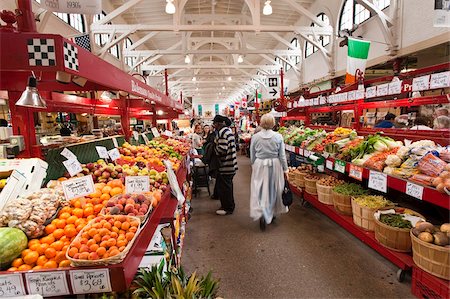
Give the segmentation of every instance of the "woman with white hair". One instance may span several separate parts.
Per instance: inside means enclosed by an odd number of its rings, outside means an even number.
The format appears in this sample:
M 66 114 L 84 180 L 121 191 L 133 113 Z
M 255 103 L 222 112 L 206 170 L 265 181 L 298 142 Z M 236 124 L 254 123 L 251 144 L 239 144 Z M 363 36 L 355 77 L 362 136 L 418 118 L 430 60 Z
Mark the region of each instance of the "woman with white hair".
M 434 123 L 434 129 L 437 130 L 446 130 L 450 129 L 450 117 L 443 115 L 442 115 L 435 118 Z
M 250 150 L 250 155 L 252 166 L 250 205 L 250 216 L 255 220 L 260 220 L 260 229 L 265 230 L 266 224 L 270 224 L 275 216 L 288 211 L 287 207 L 283 205 L 282 198 L 282 193 L 288 174 L 288 168 L 286 159 L 284 142 L 281 134 L 277 133 L 272 130 L 275 125 L 275 118 L 270 114 L 266 114 L 262 116 L 260 126 L 263 130 L 252 136 Z

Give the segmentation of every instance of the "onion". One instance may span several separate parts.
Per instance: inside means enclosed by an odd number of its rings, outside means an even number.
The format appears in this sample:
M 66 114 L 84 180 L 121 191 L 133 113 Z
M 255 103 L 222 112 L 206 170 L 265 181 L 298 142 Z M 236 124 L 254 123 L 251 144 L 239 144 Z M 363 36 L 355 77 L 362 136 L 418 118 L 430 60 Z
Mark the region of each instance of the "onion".
M 436 187 L 437 186 L 442 183 L 444 183 L 444 181 L 441 177 L 437 177 L 432 180 L 432 185 Z
M 440 184 L 436 186 L 437 191 L 441 193 L 444 193 L 445 192 L 444 187 L 445 189 L 445 185 L 444 183 L 440 183 Z

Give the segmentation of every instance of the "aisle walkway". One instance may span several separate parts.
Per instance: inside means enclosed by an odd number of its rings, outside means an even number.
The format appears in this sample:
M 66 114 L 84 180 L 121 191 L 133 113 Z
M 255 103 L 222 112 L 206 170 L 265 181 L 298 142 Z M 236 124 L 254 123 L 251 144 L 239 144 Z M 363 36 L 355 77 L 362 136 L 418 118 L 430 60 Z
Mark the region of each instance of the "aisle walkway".
M 249 202 L 251 167 L 248 158 L 242 156 L 238 157 L 239 170 L 234 180 L 236 207 L 235 214 L 227 216 L 216 216 L 214 212 L 219 206 L 219 202 L 210 199 L 204 187 L 198 197 L 193 199 L 194 212 L 187 228 L 182 263 L 187 270 L 205 274 L 210 270 L 221 280 L 220 295 L 225 298 L 407 298 L 412 297 L 409 282 L 398 283 L 395 276 L 397 268 L 325 216 L 312 207 L 301 207 L 297 198 L 288 214 L 278 218 L 276 223 L 268 227 L 264 233 L 259 230 L 258 222 L 253 222 L 249 217 Z

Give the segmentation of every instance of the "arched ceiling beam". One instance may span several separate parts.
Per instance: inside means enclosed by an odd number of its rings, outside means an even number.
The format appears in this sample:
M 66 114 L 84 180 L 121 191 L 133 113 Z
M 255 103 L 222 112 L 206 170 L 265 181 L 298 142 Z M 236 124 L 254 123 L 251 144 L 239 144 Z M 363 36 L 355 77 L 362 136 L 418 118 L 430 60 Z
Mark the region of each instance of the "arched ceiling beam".
M 101 19 L 93 23 L 94 24 L 99 25 L 106 24 L 110 22 L 115 18 L 129 9 L 143 1 L 144 0 L 129 0 L 129 1 L 120 6 L 113 11 L 109 13 Z
M 300 5 L 294 0 L 283 0 L 284 2 L 288 4 L 294 9 L 301 14 L 307 17 L 308 18 L 317 25 L 321 27 L 324 27 L 329 26 L 321 20 L 315 15 L 310 12 L 309 10 L 304 7 Z

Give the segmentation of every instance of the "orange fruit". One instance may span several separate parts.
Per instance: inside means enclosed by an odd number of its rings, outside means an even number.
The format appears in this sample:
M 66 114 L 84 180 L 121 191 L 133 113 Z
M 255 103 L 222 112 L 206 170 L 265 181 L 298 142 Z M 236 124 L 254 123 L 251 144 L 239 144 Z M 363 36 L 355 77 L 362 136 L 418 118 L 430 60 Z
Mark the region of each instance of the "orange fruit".
M 63 235 L 59 240 L 63 242 L 64 243 L 70 240 L 70 238 L 69 238 L 65 235 Z
M 79 240 L 74 240 L 72 243 L 71 247 L 74 247 L 78 249 L 80 248 L 82 244 L 81 243 Z
M 23 263 L 24 265 L 24 262 L 22 258 L 16 258 L 16 260 L 15 258 L 11 264 L 11 266 L 16 267 L 16 268 L 22 265 Z
M 131 227 L 130 227 L 128 231 L 131 232 L 135 233 L 137 231 L 137 227 L 133 227 L 135 226 Z
M 54 248 L 50 247 L 46 249 L 44 255 L 45 253 L 45 256 L 49 259 L 53 258 L 55 257 L 57 252 Z
M 98 245 L 94 243 L 95 244 L 90 245 L 89 249 L 90 249 L 91 252 L 95 252 L 99 247 L 99 245 Z
M 68 254 L 70 257 L 74 257 L 76 253 L 77 254 L 78 253 L 78 249 L 74 247 L 71 247 L 68 252 Z
M 53 237 L 58 240 L 62 238 L 64 235 L 64 230 L 65 229 L 60 228 L 56 229 L 53 233 Z
M 98 232 L 99 234 L 99 235 L 103 237 L 104 236 L 109 235 L 110 231 L 109 230 L 105 228 L 101 228 L 101 230 L 100 228 Z
M 130 224 L 130 226 L 138 227 L 139 226 L 139 222 L 137 221 L 131 221 Z
M 78 218 L 77 216 L 72 215 L 70 216 L 66 219 L 66 223 L 69 224 L 74 224 Z
M 124 193 L 123 192 L 122 188 L 120 187 L 115 187 L 110 191 L 110 195 L 113 196 L 120 194 Z
M 95 215 L 89 215 L 87 218 L 88 222 L 89 221 L 95 218 Z
M 62 212 L 64 213 L 60 213 L 59 218 L 62 219 L 68 219 L 71 215 L 71 214 L 67 212 Z
M 66 212 L 70 214 L 71 214 L 72 208 L 70 206 L 66 206 L 62 208 L 59 213 L 61 215 L 62 213 L 66 213 Z
M 65 235 L 68 237 L 73 237 L 77 235 L 77 231 L 76 228 L 72 227 L 66 227 L 64 230 Z
M 32 269 L 32 266 L 31 266 L 27 264 L 24 264 L 20 266 L 16 269 L 19 271 L 27 271 Z
M 114 250 L 109 251 L 109 256 L 114 256 L 119 254 L 121 252 L 117 249 L 112 249 Z
M 114 222 L 114 226 L 118 228 L 119 229 L 121 229 L 122 223 L 123 222 L 121 222 L 117 220 L 117 221 Z
M 83 224 L 78 224 L 80 225 L 76 226 L 76 231 L 79 232 L 83 229 L 85 225 Z
M 109 200 L 111 197 L 109 193 L 104 193 L 100 196 L 100 200 L 103 201 Z
M 73 207 L 78 209 L 82 207 L 82 204 L 80 200 L 78 198 L 76 201 L 75 199 L 72 203 L 71 201 L 71 204 Z M 72 213 L 73 215 L 73 210 Z
M 109 194 L 111 192 L 112 188 L 110 186 L 106 186 L 100 191 L 104 194 Z
M 9 267 L 11 268 L 7 269 L 7 271 L 13 272 L 18 271 L 18 268 L 16 267 Z
M 96 252 L 100 258 L 101 257 L 106 253 L 106 251 L 105 247 L 98 247 L 97 251 L 96 249 Z
M 94 237 L 98 232 L 98 230 L 94 228 L 90 228 L 88 232 L 89 237 Z
M 89 246 L 88 246 L 85 244 L 84 244 L 80 247 L 79 252 L 80 253 L 89 252 Z
M 46 243 L 44 243 L 40 245 L 40 249 L 38 250 L 37 250 L 40 255 L 43 255 L 44 254 L 46 249 L 49 248 L 50 245 Z
M 99 190 L 97 189 L 94 193 L 90 194 L 89 197 L 94 198 L 99 198 L 102 194 L 101 190 Z
M 35 266 L 31 269 L 34 270 L 40 270 L 44 268 L 40 265 L 36 265 L 38 266 Z
M 70 267 L 70 261 L 68 260 L 64 260 L 60 262 L 59 265 L 60 268 Z
M 125 250 L 126 246 L 121 246 L 120 248 L 119 246 L 119 251 L 122 252 Z
M 93 215 L 94 211 L 95 210 L 91 207 L 87 207 L 85 208 L 83 213 L 84 217 L 87 217 Z
M 121 225 L 121 229 L 125 231 L 127 231 L 130 227 L 130 223 L 128 222 L 123 222 Z
M 36 263 L 36 262 L 39 257 L 39 253 L 35 251 L 32 251 L 26 255 L 23 259 L 24 263 L 28 265 L 32 265 L 32 264 Z
M 48 269 L 53 269 L 58 267 L 58 265 L 54 260 L 50 260 L 44 264 L 43 267 L 43 268 Z
M 78 258 L 83 260 L 87 260 L 89 257 L 89 253 L 87 252 L 84 252 L 80 253 Z
M 32 251 L 38 252 L 39 255 L 39 251 L 43 250 L 41 248 L 41 244 L 34 244 L 30 247 L 28 248 Z
M 131 232 L 127 232 L 126 235 L 126 239 L 129 241 L 131 241 L 133 238 L 135 234 Z
M 95 186 L 94 187 L 99 190 L 101 190 L 107 185 L 104 183 L 97 183 L 93 185 Z
M 84 218 L 79 218 L 75 221 L 74 225 L 76 226 L 76 227 L 80 225 L 84 225 L 86 222 Z M 83 211 L 84 210 L 80 209 L 82 214 L 81 213 L 81 217 L 83 216 Z
M 55 262 L 59 264 L 61 261 L 66 260 L 66 256 L 65 251 L 61 251 L 57 252 L 57 253 L 55 257 Z
M 56 225 L 52 224 L 50 224 L 46 226 L 45 229 L 45 233 L 48 235 L 52 233 L 56 230 Z
M 116 244 L 118 247 L 126 246 L 127 242 L 125 239 L 120 239 L 122 240 L 118 240 Z
M 83 213 L 84 213 L 83 209 L 79 208 L 75 208 L 74 210 L 73 208 L 72 215 L 78 217 L 76 218 L 81 218 L 83 217 Z
M 66 253 L 70 245 L 70 242 L 66 242 L 68 243 L 63 243 L 65 244 L 61 251 L 65 253 L 65 251 Z
M 28 247 L 30 247 L 35 244 L 39 244 L 41 243 L 39 239 L 33 239 L 28 242 Z
M 52 248 L 56 250 L 57 251 L 61 251 L 64 246 L 64 243 L 61 241 L 57 241 L 53 243 L 49 246 Z
M 90 246 L 97 243 L 96 242 L 94 239 L 90 239 L 90 241 L 89 239 L 86 245 L 89 246 Z
M 48 259 L 45 255 L 41 255 L 41 257 L 40 255 L 36 263 L 37 265 L 42 266 L 48 261 Z
M 100 243 L 101 242 L 101 238 L 103 238 L 99 235 L 101 234 L 96 234 L 96 236 L 95 234 L 93 238 L 92 236 L 93 240 L 97 243 Z
M 57 221 L 55 223 L 56 227 L 59 228 L 63 229 L 66 225 L 66 223 L 65 219 L 56 219 Z
M 118 233 L 114 232 L 110 232 L 111 239 L 112 238 L 117 239 L 118 235 Z
M 102 210 L 104 206 L 103 204 L 96 204 L 94 207 L 94 213 L 96 214 L 100 213 L 101 209 Z

